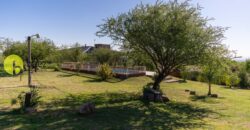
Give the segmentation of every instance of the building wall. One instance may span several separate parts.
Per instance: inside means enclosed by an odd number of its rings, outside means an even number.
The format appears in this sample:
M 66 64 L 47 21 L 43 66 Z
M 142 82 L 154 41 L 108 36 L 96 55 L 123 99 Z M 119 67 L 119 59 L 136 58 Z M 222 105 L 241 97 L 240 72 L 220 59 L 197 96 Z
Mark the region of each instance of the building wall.
M 110 45 L 108 44 L 95 44 L 95 48 L 104 48 L 111 49 Z

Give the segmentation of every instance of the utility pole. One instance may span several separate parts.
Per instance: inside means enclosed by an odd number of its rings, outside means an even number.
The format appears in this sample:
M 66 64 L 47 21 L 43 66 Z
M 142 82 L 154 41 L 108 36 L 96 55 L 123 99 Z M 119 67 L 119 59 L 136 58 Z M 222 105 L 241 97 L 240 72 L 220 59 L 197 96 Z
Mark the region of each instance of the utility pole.
M 40 38 L 39 34 L 34 34 L 36 35 L 29 36 L 27 37 L 28 47 L 28 87 L 31 87 L 32 86 L 31 81 L 32 81 L 31 72 L 31 38 L 35 36 L 36 38 Z
M 29 36 L 27 37 L 28 47 L 28 87 L 31 89 L 32 86 L 31 81 L 32 81 L 31 76 L 31 38 L 35 36 L 37 38 L 41 37 L 38 35 L 40 34 L 34 34 L 36 35 Z M 27 92 L 25 95 L 24 107 L 27 108 L 31 107 L 32 91 L 32 89 L 31 92 Z M 21 77 L 20 78 L 21 80 Z
M 31 87 L 31 38 L 29 35 L 27 39 L 28 45 L 28 87 Z

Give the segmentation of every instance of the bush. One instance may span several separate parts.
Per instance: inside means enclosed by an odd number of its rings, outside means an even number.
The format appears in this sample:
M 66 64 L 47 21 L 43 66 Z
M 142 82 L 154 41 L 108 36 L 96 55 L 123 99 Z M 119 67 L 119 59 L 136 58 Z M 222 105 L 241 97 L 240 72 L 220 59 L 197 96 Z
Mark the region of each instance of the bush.
M 25 92 L 21 92 L 17 97 L 16 99 L 12 99 L 11 102 L 12 105 L 14 105 L 18 103 L 19 103 L 20 107 L 20 110 L 23 111 L 25 107 L 25 103 L 24 105 L 25 99 Z
M 189 73 L 188 71 L 188 76 L 187 76 L 189 80 L 197 81 L 199 76 L 201 73 L 197 71 L 190 71 Z
M 181 74 L 181 78 L 185 81 L 184 82 L 188 79 L 188 75 L 189 73 L 186 68 L 182 68 L 184 69 L 181 69 L 181 73 L 179 74 Z
M 38 103 L 39 104 L 41 96 L 39 96 L 39 92 L 37 88 L 31 88 L 31 96 L 30 107 L 34 107 L 33 108 L 37 107 Z M 12 105 L 19 103 L 20 107 L 20 110 L 23 111 L 25 110 L 25 98 L 26 92 L 21 92 L 17 97 L 16 99 L 12 99 L 11 102 Z
M 113 76 L 112 71 L 112 70 L 108 64 L 102 64 L 104 65 L 100 65 L 98 68 L 98 69 L 97 73 L 99 77 L 100 75 L 101 80 L 106 80 L 112 77 Z
M 245 71 L 243 71 L 239 73 L 239 76 L 240 80 L 239 84 L 241 88 L 248 88 L 248 87 L 250 84 L 250 79 L 248 73 Z
M 39 90 L 36 88 L 32 88 L 31 91 L 32 96 L 31 97 L 31 107 L 37 107 L 38 103 L 39 104 L 41 96 L 39 96 Z
M 54 71 L 61 71 L 61 68 L 57 66 L 55 66 L 54 69 Z
M 46 64 L 43 66 L 41 67 L 44 69 L 53 69 L 55 71 L 60 71 L 61 70 L 59 66 L 55 63 L 51 63 L 53 64 Z
M 205 82 L 206 80 L 203 74 L 200 74 L 196 77 L 197 81 L 201 82 Z
M 237 86 L 239 84 L 240 80 L 240 79 L 236 74 L 232 74 L 230 75 L 229 75 L 226 81 L 226 85 L 230 87 L 235 86 Z

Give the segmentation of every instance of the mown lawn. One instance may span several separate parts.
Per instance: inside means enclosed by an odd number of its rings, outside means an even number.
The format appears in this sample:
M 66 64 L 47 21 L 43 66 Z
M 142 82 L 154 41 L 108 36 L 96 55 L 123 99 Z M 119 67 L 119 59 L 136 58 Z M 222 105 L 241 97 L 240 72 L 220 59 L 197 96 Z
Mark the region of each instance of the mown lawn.
M 130 78 L 126 80 L 113 79 L 106 82 L 99 81 L 96 76 L 92 75 L 82 74 L 78 76 L 70 72 L 51 72 L 45 71 L 33 74 L 33 83 L 39 85 L 39 89 L 42 96 L 42 101 L 36 114 L 20 114 L 12 109 L 19 107 L 10 105 L 11 99 L 16 97 L 20 91 L 28 91 L 28 88 L 24 87 L 27 83 L 27 75 L 23 76 L 21 82 L 19 77 L 0 77 L 0 129 L 44 129 L 48 130 L 61 129 L 89 129 L 93 130 L 108 129 L 123 129 L 127 130 L 132 129 L 227 129 L 250 129 L 250 90 L 230 89 L 220 86 L 213 85 L 212 92 L 219 94 L 219 99 L 204 97 L 207 93 L 207 85 L 203 83 L 189 81 L 186 83 L 177 82 L 171 83 L 162 83 L 161 87 L 163 91 L 172 101 L 166 104 L 158 103 L 148 103 L 138 99 L 143 85 L 152 80 L 147 77 Z M 97 109 L 95 114 L 85 116 L 81 116 L 77 112 L 79 105 L 88 101 L 95 102 Z M 191 96 L 183 90 L 187 89 L 195 90 L 198 96 Z

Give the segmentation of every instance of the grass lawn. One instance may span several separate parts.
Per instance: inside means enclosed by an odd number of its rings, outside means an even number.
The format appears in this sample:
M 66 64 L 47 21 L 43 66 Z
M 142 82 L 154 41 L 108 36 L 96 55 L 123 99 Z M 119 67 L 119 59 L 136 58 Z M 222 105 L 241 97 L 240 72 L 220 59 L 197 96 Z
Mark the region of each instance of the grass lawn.
M 230 89 L 224 87 L 213 85 L 212 92 L 219 94 L 219 99 L 203 97 L 207 94 L 207 85 L 203 83 L 189 81 L 186 83 L 162 83 L 161 87 L 163 91 L 172 101 L 166 104 L 158 103 L 147 103 L 138 99 L 138 96 L 141 92 L 143 85 L 152 80 L 147 77 L 130 78 L 126 80 L 113 79 L 106 82 L 100 82 L 95 75 L 82 74 L 78 76 L 73 73 L 67 72 L 51 72 L 45 71 L 33 74 L 33 83 L 40 85 L 40 92 L 42 96 L 42 100 L 37 113 L 31 114 L 20 114 L 14 111 L 15 106 L 10 105 L 11 99 L 16 97 L 20 91 L 28 91 L 28 88 L 24 87 L 27 83 L 27 75 L 23 76 L 22 81 L 17 77 L 4 77 L 0 78 L 0 129 L 52 129 L 89 129 L 93 130 L 108 129 L 123 129 L 127 130 L 132 129 L 226 129 L 250 129 L 250 90 Z M 87 101 L 91 101 L 95 103 L 97 108 L 96 113 L 91 115 L 83 116 L 77 114 L 78 106 Z M 191 96 L 183 90 L 187 89 L 195 90 L 198 96 Z

